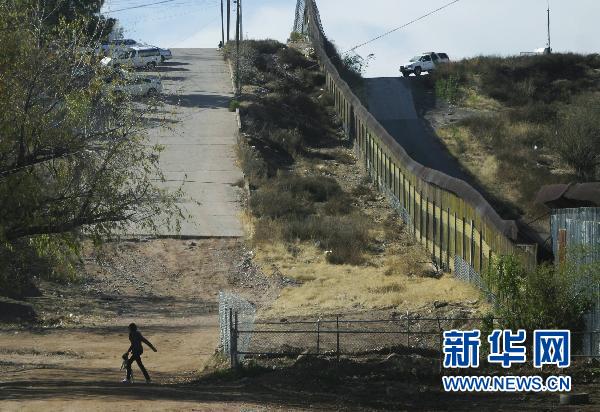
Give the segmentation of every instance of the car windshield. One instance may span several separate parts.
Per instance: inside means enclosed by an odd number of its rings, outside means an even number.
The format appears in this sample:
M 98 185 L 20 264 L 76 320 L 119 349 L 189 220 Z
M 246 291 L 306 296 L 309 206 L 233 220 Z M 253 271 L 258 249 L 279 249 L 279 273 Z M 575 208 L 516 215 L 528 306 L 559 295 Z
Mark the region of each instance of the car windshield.
M 415 62 L 420 60 L 421 56 L 416 56 L 412 58 L 411 57 L 410 62 Z

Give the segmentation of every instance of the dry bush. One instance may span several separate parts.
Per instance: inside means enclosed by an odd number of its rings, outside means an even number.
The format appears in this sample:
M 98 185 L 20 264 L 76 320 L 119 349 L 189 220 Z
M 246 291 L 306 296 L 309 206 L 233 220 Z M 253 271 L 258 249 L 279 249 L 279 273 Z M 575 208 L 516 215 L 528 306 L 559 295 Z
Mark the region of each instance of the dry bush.
M 574 168 L 579 179 L 586 181 L 593 181 L 596 177 L 596 171 L 600 162 L 600 95 L 590 95 L 582 96 L 575 100 L 573 104 L 562 108 L 559 115 L 560 123 L 559 129 L 554 139 L 554 146 L 564 161 Z
M 336 264 L 349 264 L 358 265 L 364 262 L 364 253 L 368 248 L 370 241 L 369 230 L 370 224 L 364 215 L 357 214 L 342 216 L 310 216 L 306 218 L 288 218 L 283 221 L 281 231 L 282 237 L 286 242 L 311 241 L 327 252 L 327 261 Z
M 252 212 L 257 218 L 263 218 L 305 217 L 314 213 L 314 206 L 304 199 L 296 197 L 293 193 L 279 190 L 277 187 L 266 184 L 253 193 L 250 200 L 250 205 Z
M 258 152 L 251 147 L 245 139 L 240 139 L 236 147 L 236 152 L 239 163 L 245 176 L 252 185 L 257 181 L 263 179 L 267 174 L 267 166 L 266 164 Z

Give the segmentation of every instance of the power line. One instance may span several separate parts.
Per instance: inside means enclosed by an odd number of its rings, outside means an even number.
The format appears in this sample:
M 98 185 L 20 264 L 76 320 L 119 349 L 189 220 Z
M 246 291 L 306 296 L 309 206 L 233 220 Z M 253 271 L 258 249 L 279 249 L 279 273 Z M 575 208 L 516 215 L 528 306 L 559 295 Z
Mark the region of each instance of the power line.
M 141 8 L 168 3 L 170 3 L 178 0 L 163 0 L 157 2 L 148 4 L 133 6 L 128 7 L 115 10 L 108 11 L 102 14 L 110 14 L 122 11 Z
M 439 8 L 429 12 L 409 22 L 404 24 L 378 36 L 358 45 L 353 47 L 342 53 L 343 54 L 353 51 L 359 48 L 384 37 L 399 30 L 408 26 L 409 25 L 421 20 L 434 14 L 459 2 L 461 0 L 455 0 Z

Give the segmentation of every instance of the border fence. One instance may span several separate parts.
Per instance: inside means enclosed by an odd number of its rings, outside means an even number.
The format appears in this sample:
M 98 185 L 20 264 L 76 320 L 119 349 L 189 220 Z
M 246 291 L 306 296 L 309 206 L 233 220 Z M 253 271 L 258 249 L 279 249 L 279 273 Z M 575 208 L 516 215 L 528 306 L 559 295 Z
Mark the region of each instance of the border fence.
M 524 245 L 516 243 L 518 232 L 516 221 L 503 220 L 478 191 L 465 182 L 424 166 L 412 159 L 401 146 L 366 109 L 341 76 L 327 53 L 329 43 L 324 33 L 315 0 L 301 0 L 304 7 L 304 20 L 301 24 L 297 16 L 294 29 L 300 28 L 310 39 L 321 67 L 326 77 L 326 88 L 334 98 L 335 106 L 347 133 L 354 142 L 358 156 L 371 177 L 410 227 L 415 238 L 423 244 L 436 263 L 448 270 L 454 269 L 456 261 L 465 262 L 477 273 L 485 274 L 493 258 L 502 255 L 517 255 L 530 267 L 535 266 L 537 259 L 537 245 Z
M 342 356 L 358 361 L 384 358 L 392 354 L 404 356 L 416 355 L 431 360 L 434 369 L 440 370 L 443 353 L 443 332 L 454 329 L 481 329 L 486 322 L 490 332 L 497 323 L 498 319 L 458 317 L 428 317 L 412 316 L 408 314 L 388 319 L 351 319 L 340 316 L 335 316 L 312 319 L 272 321 L 265 320 L 251 321 L 230 309 L 224 326 L 229 328 L 227 344 L 222 346 L 223 354 L 229 357 L 233 368 L 237 367 L 245 359 L 271 359 L 296 358 L 300 356 L 322 357 L 337 360 Z M 600 325 L 596 324 L 593 330 L 572 332 L 572 358 L 600 358 Z M 487 343 L 483 335 L 481 339 L 484 348 Z M 599 319 L 589 320 L 593 323 Z

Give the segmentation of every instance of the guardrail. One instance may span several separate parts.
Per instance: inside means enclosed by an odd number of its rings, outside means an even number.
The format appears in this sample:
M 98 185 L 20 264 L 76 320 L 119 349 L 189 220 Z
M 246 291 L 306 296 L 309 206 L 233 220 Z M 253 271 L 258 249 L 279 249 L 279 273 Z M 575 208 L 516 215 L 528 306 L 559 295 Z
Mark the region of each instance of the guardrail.
M 370 175 L 410 227 L 414 235 L 428 250 L 436 262 L 448 270 L 454 267 L 455 255 L 468 263 L 478 273 L 485 273 L 494 256 L 515 255 L 520 257 L 527 266 L 534 267 L 537 261 L 537 245 L 520 245 L 516 243 L 518 231 L 515 220 L 503 220 L 477 190 L 465 182 L 421 165 L 409 156 L 404 149 L 367 110 L 345 81 L 341 77 L 326 52 L 326 39 L 315 0 L 305 0 L 304 29 L 311 41 L 326 79 L 326 89 L 334 98 L 336 109 L 350 138 L 354 140 L 357 153 Z

